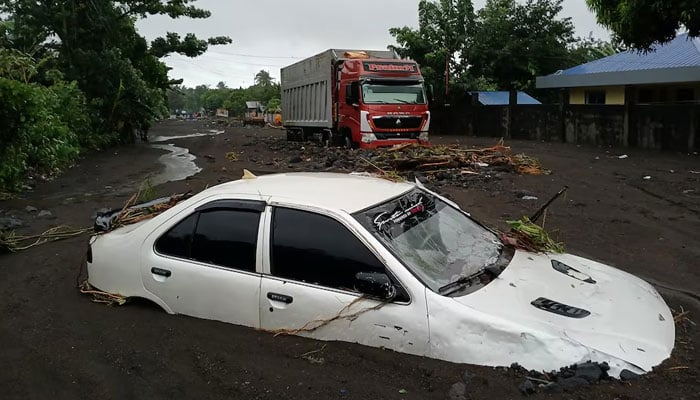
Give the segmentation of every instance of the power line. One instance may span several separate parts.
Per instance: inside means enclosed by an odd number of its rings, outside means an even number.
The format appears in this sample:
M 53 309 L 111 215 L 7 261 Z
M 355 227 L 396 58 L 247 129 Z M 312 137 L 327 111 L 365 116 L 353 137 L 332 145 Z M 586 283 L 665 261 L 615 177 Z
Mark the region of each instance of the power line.
M 298 60 L 306 57 L 288 56 L 270 56 L 256 55 L 236 53 L 231 53 L 219 50 L 208 50 L 208 52 L 216 53 L 233 56 L 246 57 L 252 58 L 273 59 L 296 59 Z

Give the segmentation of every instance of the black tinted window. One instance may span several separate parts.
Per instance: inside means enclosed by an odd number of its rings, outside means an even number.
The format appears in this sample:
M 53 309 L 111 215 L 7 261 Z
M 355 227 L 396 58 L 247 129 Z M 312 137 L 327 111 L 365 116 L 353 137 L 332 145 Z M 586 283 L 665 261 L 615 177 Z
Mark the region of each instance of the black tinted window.
M 191 248 L 192 238 L 198 214 L 193 214 L 186 218 L 171 229 L 157 240 L 155 246 L 157 252 L 161 254 L 184 258 L 189 258 Z
M 282 208 L 277 208 L 274 213 L 271 256 L 272 260 L 271 271 L 273 275 L 298 281 L 354 291 L 356 272 L 386 272 L 384 267 L 370 251 L 344 226 L 331 218 L 308 212 Z
M 253 272 L 255 271 L 256 250 L 260 213 L 252 211 L 232 210 L 225 209 L 200 212 L 195 235 L 192 245 L 191 258 L 198 261 Z

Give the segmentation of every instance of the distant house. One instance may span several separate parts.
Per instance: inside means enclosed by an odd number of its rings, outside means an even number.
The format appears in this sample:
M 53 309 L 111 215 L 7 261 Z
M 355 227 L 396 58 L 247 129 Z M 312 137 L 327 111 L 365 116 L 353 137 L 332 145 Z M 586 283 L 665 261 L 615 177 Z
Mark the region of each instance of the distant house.
M 483 105 L 509 105 L 509 91 L 471 91 L 468 92 L 477 103 Z M 517 100 L 516 104 L 540 105 L 541 102 L 524 92 L 518 90 L 516 98 Z
M 627 51 L 574 67 L 549 75 L 535 78 L 537 89 L 552 88 L 564 88 L 568 90 L 568 104 L 623 105 L 627 103 L 634 104 L 700 103 L 700 38 L 689 38 L 687 34 L 682 34 L 666 44 L 655 46 L 652 51 L 645 53 Z

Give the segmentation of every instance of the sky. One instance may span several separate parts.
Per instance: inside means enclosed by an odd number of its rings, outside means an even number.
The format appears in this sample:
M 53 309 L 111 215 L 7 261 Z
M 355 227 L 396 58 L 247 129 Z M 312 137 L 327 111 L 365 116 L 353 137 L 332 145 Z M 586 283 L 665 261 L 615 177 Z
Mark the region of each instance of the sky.
M 233 44 L 222 46 L 211 46 L 205 54 L 194 59 L 175 54 L 164 58 L 164 62 L 172 69 L 169 74 L 171 79 L 184 79 L 185 86 L 195 86 L 201 84 L 213 86 L 222 81 L 230 87 L 246 87 L 252 85 L 256 72 L 265 69 L 278 81 L 281 67 L 331 48 L 372 49 L 383 50 L 395 42 L 388 31 L 392 27 L 410 26 L 415 28 L 418 24 L 417 12 L 419 0 L 358 0 L 346 1 L 312 0 L 197 0 L 195 6 L 211 11 L 212 15 L 209 19 L 171 19 L 166 16 L 153 16 L 137 22 L 137 28 L 149 41 L 170 31 L 182 34 L 195 33 L 200 39 L 215 36 L 228 36 L 233 40 Z M 578 36 L 592 36 L 603 39 L 609 39 L 608 31 L 596 23 L 595 15 L 586 7 L 584 0 L 564 0 L 561 17 L 571 17 Z M 476 10 L 482 8 L 486 0 L 472 0 Z

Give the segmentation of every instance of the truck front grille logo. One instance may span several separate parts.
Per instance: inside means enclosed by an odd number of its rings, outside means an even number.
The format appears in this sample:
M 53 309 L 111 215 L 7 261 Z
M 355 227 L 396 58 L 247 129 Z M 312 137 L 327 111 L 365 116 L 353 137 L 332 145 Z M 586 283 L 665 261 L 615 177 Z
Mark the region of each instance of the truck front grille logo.
M 403 125 L 402 124 L 402 123 L 401 119 L 397 119 L 396 121 L 396 125 L 399 126 Z

